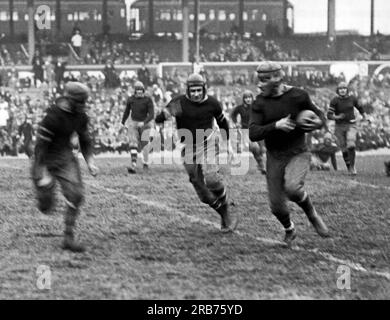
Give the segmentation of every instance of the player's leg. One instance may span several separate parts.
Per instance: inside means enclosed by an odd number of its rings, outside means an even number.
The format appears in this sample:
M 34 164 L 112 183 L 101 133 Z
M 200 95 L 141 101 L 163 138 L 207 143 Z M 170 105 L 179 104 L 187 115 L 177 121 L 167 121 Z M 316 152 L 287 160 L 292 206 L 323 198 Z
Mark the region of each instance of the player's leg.
M 129 136 L 129 146 L 130 150 L 131 162 L 130 166 L 128 168 L 128 172 L 131 173 L 136 173 L 136 169 L 138 154 L 138 148 L 139 138 L 140 140 L 137 124 L 138 126 L 138 122 L 131 120 L 129 120 L 128 132 Z
M 322 219 L 318 214 L 308 194 L 304 189 L 304 185 L 306 176 L 309 171 L 311 154 L 308 151 L 297 155 L 290 159 L 285 169 L 284 182 L 284 189 L 288 198 L 292 201 L 296 203 L 301 207 L 319 235 L 323 237 L 328 237 L 329 233 L 328 229 Z
M 351 175 L 355 175 L 357 174 L 355 166 L 356 152 L 356 147 L 357 131 L 356 126 L 354 123 L 353 125 L 349 125 L 346 134 L 346 142 L 350 164 L 350 169 L 349 171 Z
M 290 218 L 290 213 L 287 207 L 287 199 L 284 190 L 283 182 L 284 180 L 284 173 L 285 161 L 273 157 L 267 152 L 267 166 L 266 164 L 267 173 L 266 178 L 267 182 L 268 194 L 270 206 L 271 211 L 278 220 L 282 225 L 285 231 L 285 236 L 284 240 L 289 246 L 296 236 L 294 224 Z
M 265 163 L 264 159 L 265 151 L 260 142 L 254 142 L 250 141 L 249 144 L 249 150 L 253 155 L 257 163 L 257 166 L 260 171 L 262 174 L 266 174 Z
M 211 139 L 206 145 L 206 160 L 203 168 L 206 186 L 216 197 L 216 201 L 210 205 L 213 208 L 218 212 L 221 217 L 221 230 L 224 232 L 234 231 L 237 227 L 239 220 L 239 218 L 236 212 L 231 210 L 228 199 L 227 190 L 222 174 L 220 172 L 220 168 L 218 160 L 219 158 L 219 145 L 216 140 Z M 220 139 L 217 135 L 215 139 Z
M 84 193 L 78 161 L 76 158 L 72 157 L 62 167 L 57 169 L 56 174 L 58 180 L 62 188 L 63 194 L 66 200 L 67 207 L 64 218 L 65 226 L 63 249 L 69 250 L 75 252 L 81 252 L 85 251 L 85 247 L 77 242 L 75 240 L 74 232 L 77 218 L 79 214 L 79 210 L 84 198 L 83 193 Z
M 348 171 L 349 169 L 350 171 L 350 164 L 349 153 L 347 147 L 347 141 L 346 134 L 345 125 L 342 125 L 336 124 L 335 131 L 335 135 L 337 139 L 337 143 L 342 152 L 342 155 Z
M 55 179 L 50 173 L 47 168 L 39 165 L 34 161 L 31 171 L 33 183 L 36 191 L 36 196 L 38 204 L 38 208 L 41 212 L 45 214 L 49 214 L 54 206 L 55 202 L 55 192 L 54 194 L 55 186 Z
M 144 169 L 148 169 L 150 163 L 149 159 L 151 143 L 151 139 L 153 136 L 153 125 L 150 121 L 142 128 L 140 136 L 141 140 L 140 143 L 140 147 L 142 151 L 142 160 Z

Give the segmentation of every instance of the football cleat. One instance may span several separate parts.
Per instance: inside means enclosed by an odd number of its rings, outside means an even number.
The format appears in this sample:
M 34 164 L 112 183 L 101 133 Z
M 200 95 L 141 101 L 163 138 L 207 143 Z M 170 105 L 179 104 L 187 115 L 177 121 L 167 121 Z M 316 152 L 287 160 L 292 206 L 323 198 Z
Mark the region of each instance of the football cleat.
M 288 247 L 291 247 L 293 240 L 295 240 L 296 236 L 297 236 L 295 228 L 291 229 L 293 230 L 289 230 L 285 232 L 284 242 L 285 242 Z
M 221 231 L 224 233 L 232 232 L 236 229 L 238 225 L 239 219 L 238 215 L 236 213 L 232 213 L 229 209 L 229 206 L 226 204 L 219 208 L 218 211 L 221 216 Z
M 63 241 L 62 245 L 62 249 L 64 250 L 68 250 L 72 252 L 79 253 L 85 252 L 86 250 L 85 246 L 81 245 L 83 244 L 78 243 L 74 240 L 73 236 L 70 236 L 66 235 Z

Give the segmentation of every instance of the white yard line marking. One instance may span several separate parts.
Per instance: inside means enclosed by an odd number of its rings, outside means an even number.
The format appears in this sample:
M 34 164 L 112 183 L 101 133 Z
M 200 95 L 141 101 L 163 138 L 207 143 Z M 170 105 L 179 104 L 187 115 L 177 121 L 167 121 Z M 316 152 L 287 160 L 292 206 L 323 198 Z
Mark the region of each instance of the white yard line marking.
M 137 196 L 125 193 L 120 189 L 114 189 L 98 185 L 98 184 L 85 181 L 84 183 L 98 190 L 117 194 L 119 190 L 125 196 L 137 202 L 156 209 L 172 212 L 188 220 L 192 223 L 197 223 L 210 226 L 220 230 L 220 225 L 211 221 L 186 214 L 185 212 L 170 207 L 163 203 L 150 200 L 142 199 Z M 320 256 L 329 261 L 347 266 L 354 270 L 371 275 L 385 278 L 390 281 L 390 273 L 385 271 L 376 271 L 367 269 L 360 264 L 349 260 L 338 258 L 328 253 L 320 251 L 319 249 L 306 249 L 298 246 L 294 246 L 290 249 L 299 252 L 309 252 Z M 244 237 L 248 237 L 263 243 L 273 245 L 283 245 L 283 242 L 273 239 L 254 236 L 248 233 L 240 231 L 235 231 L 234 234 Z M 21 168 L 9 165 L 0 165 L 4 167 L 17 170 L 24 170 Z M 370 187 L 375 185 L 366 184 L 357 182 L 359 184 Z

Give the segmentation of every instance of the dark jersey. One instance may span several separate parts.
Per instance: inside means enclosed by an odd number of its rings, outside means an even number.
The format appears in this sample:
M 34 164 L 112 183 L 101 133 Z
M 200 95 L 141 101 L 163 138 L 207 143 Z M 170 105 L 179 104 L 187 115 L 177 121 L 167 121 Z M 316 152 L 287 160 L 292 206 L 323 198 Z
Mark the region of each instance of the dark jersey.
M 364 115 L 364 109 L 359 104 L 357 98 L 351 95 L 343 98 L 338 96 L 333 98 L 330 103 L 330 106 L 328 110 L 328 119 L 331 119 L 331 114 L 339 115 L 341 114 L 345 114 L 345 118 L 336 121 L 337 124 L 343 124 L 352 123 L 356 122 L 354 108 L 357 108 L 360 114 Z
M 126 108 L 122 120 L 122 124 L 124 124 L 128 118 L 131 110 L 131 119 L 135 121 L 142 121 L 146 123 L 154 119 L 154 106 L 152 101 L 150 97 L 145 96 L 141 98 L 136 97 L 132 96 L 127 99 Z
M 289 132 L 285 132 L 275 127 L 277 121 L 290 115 L 292 120 L 295 120 L 298 114 L 304 110 L 311 110 L 317 114 L 325 124 L 325 119 L 324 115 L 312 102 L 306 91 L 294 87 L 280 96 L 276 97 L 265 97 L 259 94 L 251 107 L 249 131 L 249 136 L 252 141 L 259 141 L 265 139 L 266 149 L 275 155 L 286 155 L 297 154 L 308 150 L 306 142 L 305 132 L 297 127 L 293 130 Z
M 89 134 L 88 129 L 89 118 L 85 112 L 69 112 L 70 108 L 70 103 L 68 99 L 62 97 L 57 99 L 55 104 L 47 110 L 47 112 L 40 124 L 37 131 L 37 139 L 35 151 L 37 161 L 41 163 L 48 159 L 52 159 L 65 154 L 72 152 L 71 136 L 75 132 L 78 134 L 80 147 L 85 158 L 89 157 L 93 153 L 92 144 L 92 140 Z
M 227 138 L 229 138 L 229 125 L 223 113 L 221 104 L 215 98 L 210 96 L 200 103 L 195 103 L 190 100 L 184 95 L 180 95 L 171 100 L 171 101 L 166 108 L 170 115 L 176 118 L 176 124 L 178 130 L 184 129 L 189 130 L 195 143 L 196 135 L 196 130 L 204 130 L 213 129 L 214 118 L 217 122 L 218 126 L 226 132 Z M 156 122 L 160 123 L 168 119 L 164 113 L 160 113 L 156 118 Z
M 250 128 L 249 127 L 249 126 L 250 106 L 243 104 L 234 108 L 231 114 L 231 116 L 233 123 L 237 124 L 237 118 L 239 114 L 241 118 L 241 128 L 246 129 Z

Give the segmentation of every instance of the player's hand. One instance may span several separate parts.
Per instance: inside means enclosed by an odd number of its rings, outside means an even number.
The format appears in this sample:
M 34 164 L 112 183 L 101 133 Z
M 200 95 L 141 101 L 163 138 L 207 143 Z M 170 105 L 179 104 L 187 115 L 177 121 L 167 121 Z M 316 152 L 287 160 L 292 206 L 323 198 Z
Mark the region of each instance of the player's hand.
M 288 117 L 283 118 L 276 122 L 276 126 L 275 124 L 276 129 L 283 130 L 281 131 L 289 132 L 295 129 L 296 125 L 292 119 L 291 120 L 291 115 L 286 116 Z
M 92 162 L 94 161 L 90 161 L 89 163 L 88 161 L 87 167 L 88 165 L 88 169 L 90 173 L 93 177 L 96 177 L 99 172 L 99 168 Z
M 300 128 L 304 131 L 312 131 L 321 127 L 322 123 L 322 121 L 314 121 L 310 119 L 306 119 L 306 121 L 300 125 Z
M 337 120 L 341 120 L 345 118 L 345 114 L 343 113 L 342 113 L 338 115 L 334 115 L 334 119 Z

